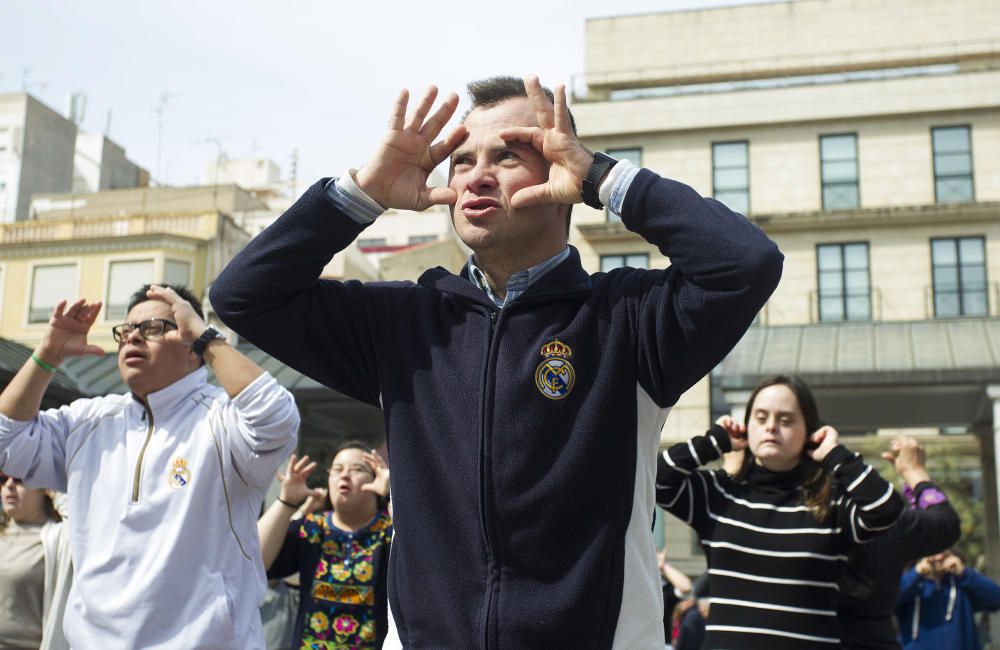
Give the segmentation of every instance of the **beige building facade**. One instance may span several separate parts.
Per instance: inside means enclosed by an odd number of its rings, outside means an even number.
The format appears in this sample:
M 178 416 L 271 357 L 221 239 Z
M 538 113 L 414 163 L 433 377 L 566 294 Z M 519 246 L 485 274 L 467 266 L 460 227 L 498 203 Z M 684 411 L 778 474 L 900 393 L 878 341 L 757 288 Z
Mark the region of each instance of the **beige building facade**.
M 584 143 L 681 181 L 747 215 L 776 241 L 786 256 L 782 282 L 741 344 L 711 376 L 684 396 L 662 432 L 664 445 L 701 433 L 719 413 L 741 413 L 750 389 L 765 375 L 780 371 L 802 373 L 816 390 L 826 419 L 851 435 L 849 443 L 872 458 L 899 431 L 925 433 L 929 448 L 960 450 L 971 460 L 985 515 L 988 569 L 1000 570 L 1000 547 L 997 543 L 996 419 L 993 414 L 1000 372 L 1000 217 L 1000 4 L 985 0 L 803 0 L 588 20 L 586 28 L 586 73 L 573 83 L 573 109 Z M 610 215 L 582 208 L 574 212 L 574 241 L 592 269 L 617 263 L 656 266 L 668 262 Z M 682 524 L 666 526 L 666 542 L 687 569 L 699 571 L 698 548 Z

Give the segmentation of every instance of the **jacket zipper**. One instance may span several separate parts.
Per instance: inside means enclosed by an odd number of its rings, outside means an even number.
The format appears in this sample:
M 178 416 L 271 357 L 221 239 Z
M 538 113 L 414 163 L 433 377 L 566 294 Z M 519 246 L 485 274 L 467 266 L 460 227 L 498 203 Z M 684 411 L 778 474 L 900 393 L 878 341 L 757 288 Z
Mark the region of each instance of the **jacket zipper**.
M 493 615 L 493 601 L 497 580 L 497 552 L 491 532 L 492 521 L 489 515 L 489 503 L 486 455 L 487 443 L 487 402 L 490 398 L 488 389 L 490 364 L 498 315 L 497 310 L 490 310 L 489 319 L 489 328 L 483 374 L 482 391 L 480 446 L 480 483 L 481 505 L 481 522 L 488 555 L 491 561 L 487 581 L 487 591 L 484 615 L 483 638 L 483 648 L 488 649 L 490 645 L 491 620 Z
M 147 430 L 146 438 L 140 451 L 136 462 L 133 480 L 132 503 L 138 503 L 140 494 L 140 485 L 142 465 L 145 453 L 152 436 L 154 429 L 154 420 L 153 415 L 147 404 L 143 401 L 143 406 L 148 417 Z

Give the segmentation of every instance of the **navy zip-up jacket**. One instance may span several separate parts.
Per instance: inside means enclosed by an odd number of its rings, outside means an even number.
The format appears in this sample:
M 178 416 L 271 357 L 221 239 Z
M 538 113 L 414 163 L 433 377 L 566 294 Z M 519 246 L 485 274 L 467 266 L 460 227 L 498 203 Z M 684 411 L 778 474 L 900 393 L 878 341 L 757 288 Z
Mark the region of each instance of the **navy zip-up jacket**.
M 678 183 L 641 169 L 626 192 L 622 222 L 670 257 L 673 265 L 663 270 L 620 269 L 588 276 L 576 250 L 502 311 L 466 278 L 435 267 L 416 282 L 340 282 L 317 279 L 332 255 L 348 246 L 364 228 L 335 207 L 319 182 L 235 257 L 212 286 L 211 302 L 224 323 L 276 358 L 342 393 L 383 409 L 392 474 L 395 534 L 389 567 L 390 632 L 385 648 L 648 648 L 663 643 L 661 591 L 651 530 L 658 437 L 670 407 L 733 348 L 778 283 L 783 258 L 773 243 L 744 217 Z

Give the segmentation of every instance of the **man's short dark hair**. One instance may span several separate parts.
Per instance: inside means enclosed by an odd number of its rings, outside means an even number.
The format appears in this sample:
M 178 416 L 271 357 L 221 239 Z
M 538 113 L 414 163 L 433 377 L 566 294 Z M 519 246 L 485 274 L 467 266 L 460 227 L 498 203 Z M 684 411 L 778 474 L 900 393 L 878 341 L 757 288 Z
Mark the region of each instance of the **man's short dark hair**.
M 527 93 L 523 79 L 511 76 L 497 76 L 471 82 L 466 85 L 472 105 L 463 118 L 463 122 L 472 110 L 479 108 L 488 108 L 508 100 L 520 97 L 527 97 Z M 566 216 L 566 234 L 569 238 L 572 205 L 568 205 Z M 549 101 L 554 103 L 554 94 L 551 89 L 544 87 L 542 89 Z M 573 133 L 577 132 L 574 117 L 567 107 L 569 113 L 570 123 Z
M 511 76 L 496 76 L 468 83 L 467 88 L 472 106 L 463 118 L 467 117 L 470 112 L 477 108 L 487 108 L 511 99 L 521 97 L 527 97 L 527 93 L 523 79 Z M 554 95 L 551 89 L 544 87 L 542 89 L 549 101 L 554 103 Z M 575 121 L 571 111 L 567 108 L 573 133 L 577 133 Z
M 190 289 L 183 285 L 157 284 L 157 286 L 173 289 L 180 297 L 189 302 L 196 313 L 204 321 L 204 316 L 200 300 Z M 130 297 L 127 309 L 128 313 L 137 305 L 148 300 L 147 293 L 152 284 L 145 284 Z

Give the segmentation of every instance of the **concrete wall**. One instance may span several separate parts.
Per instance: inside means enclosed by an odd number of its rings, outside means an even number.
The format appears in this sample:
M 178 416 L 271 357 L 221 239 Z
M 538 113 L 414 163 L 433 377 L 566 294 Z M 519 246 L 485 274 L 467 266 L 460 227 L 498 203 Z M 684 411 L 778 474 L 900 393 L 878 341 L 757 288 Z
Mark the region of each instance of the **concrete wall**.
M 6 196 L 0 200 L 0 206 L 6 204 L 4 221 L 22 220 L 28 217 L 31 196 L 36 193 L 62 191 L 68 191 L 72 188 L 73 168 L 73 154 L 77 130 L 74 124 L 29 95 L 18 93 L 0 97 L 0 128 L 7 128 L 13 136 L 10 150 L 0 153 L 0 179 L 4 179 L 3 168 L 7 170 L 5 184 Z
M 997 52 L 999 44 L 996 25 L 1000 24 L 1000 5 L 992 0 L 799 0 L 707 9 L 591 19 L 586 24 L 586 74 L 591 90 L 707 80 L 799 74 L 808 72 L 912 65 L 944 60 L 974 60 L 985 52 Z

